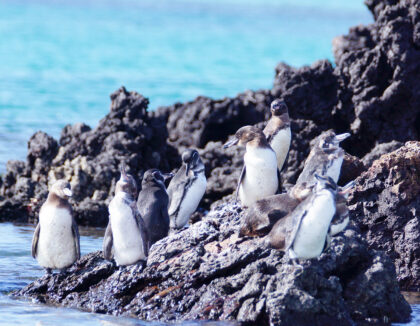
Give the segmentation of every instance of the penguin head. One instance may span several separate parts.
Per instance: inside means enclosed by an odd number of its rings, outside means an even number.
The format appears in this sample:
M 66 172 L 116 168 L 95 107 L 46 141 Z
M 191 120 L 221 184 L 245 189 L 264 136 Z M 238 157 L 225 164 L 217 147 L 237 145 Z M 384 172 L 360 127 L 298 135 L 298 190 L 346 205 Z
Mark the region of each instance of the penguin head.
M 126 172 L 126 169 L 124 164 L 121 165 L 120 173 L 121 171 L 121 176 L 119 180 L 116 185 L 115 193 L 122 192 L 129 194 L 133 196 L 133 198 L 137 198 L 137 185 L 135 180 L 134 177 Z
M 311 194 L 313 189 L 313 185 L 308 185 L 308 183 L 307 182 L 303 182 L 294 186 L 291 190 L 290 195 L 300 201 L 302 201 L 305 199 Z
M 156 169 L 149 169 L 144 173 L 142 181 L 142 188 L 146 188 L 147 186 L 154 185 L 158 185 L 159 187 L 163 187 L 165 190 L 165 180 L 168 178 L 173 176 L 173 174 L 172 173 L 162 174 L 160 170 Z
M 271 104 L 271 112 L 273 116 L 280 116 L 284 114 L 288 114 L 288 108 L 285 102 L 279 99 L 275 99 Z
M 259 141 L 266 142 L 265 137 L 262 131 L 258 128 L 254 126 L 246 126 L 242 127 L 235 133 L 234 138 L 227 142 L 223 147 L 223 148 L 227 148 L 236 145 L 246 146 L 249 142 L 255 141 Z
M 183 162 L 186 166 L 186 174 L 187 176 L 190 170 L 195 170 L 201 166 L 202 164 L 198 151 L 194 149 L 188 149 L 183 152 L 182 156 L 182 160 Z
M 324 189 L 326 189 L 332 192 L 336 193 L 338 189 L 337 185 L 331 177 L 327 176 L 321 176 L 315 173 L 314 175 L 317 180 L 317 183 L 315 188 L 315 192 L 320 191 Z
M 323 133 L 320 138 L 321 138 L 320 141 L 319 145 L 321 149 L 334 149 L 339 147 L 340 142 L 341 142 L 346 139 L 350 136 L 350 133 L 345 133 L 336 135 L 333 131 L 329 130 L 329 131 Z
M 59 197 L 65 199 L 72 196 L 72 194 L 71 187 L 69 182 L 65 180 L 57 180 L 52 186 L 50 190 L 51 193 L 53 193 Z

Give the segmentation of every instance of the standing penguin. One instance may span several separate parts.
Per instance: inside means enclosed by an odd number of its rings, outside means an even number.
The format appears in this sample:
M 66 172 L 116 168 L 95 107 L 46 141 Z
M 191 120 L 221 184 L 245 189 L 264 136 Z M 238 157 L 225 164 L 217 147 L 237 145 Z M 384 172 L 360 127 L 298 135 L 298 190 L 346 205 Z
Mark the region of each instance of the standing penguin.
M 293 218 L 293 223 L 292 228 L 287 235 L 286 242 L 286 251 L 291 259 L 309 259 L 318 257 L 323 251 L 326 241 L 327 235 L 329 231 L 331 222 L 336 212 L 336 207 L 337 185 L 331 177 L 323 177 L 316 174 L 317 184 L 312 195 L 305 200 L 292 212 Z
M 52 185 L 46 201 L 42 206 L 39 215 L 39 221 L 35 230 L 32 242 L 32 256 L 37 259 L 38 263 L 46 269 L 47 274 L 50 274 L 52 269 L 59 269 L 63 271 L 80 258 L 80 238 L 78 228 L 72 213 L 72 208 L 67 199 L 72 195 L 69 182 L 62 180 L 58 180 Z
M 111 260 L 113 255 L 118 266 L 122 266 L 134 264 L 140 260 L 146 260 L 148 253 L 148 237 L 146 228 L 143 220 L 137 208 L 136 200 L 137 196 L 137 188 L 136 183 L 133 177 L 125 172 L 124 166 L 122 167 L 120 180 L 116 183 L 115 195 L 108 207 L 109 213 L 109 222 L 104 237 L 103 245 L 104 259 Z
M 286 160 L 289 150 L 291 142 L 291 136 L 290 121 L 288 112 L 288 108 L 285 102 L 279 99 L 275 99 L 271 104 L 271 113 L 272 115 L 265 128 L 263 132 L 266 137 L 268 142 L 276 154 L 278 170 L 281 171 Z
M 158 169 L 150 169 L 145 172 L 142 182 L 142 189 L 139 194 L 137 204 L 138 209 L 144 221 L 149 236 L 150 246 L 157 241 L 167 236 L 169 229 L 169 224 L 168 205 L 169 199 L 164 182 L 166 177 L 172 176 L 172 174 L 167 174 L 163 175 Z
M 313 175 L 317 174 L 331 177 L 336 182 L 338 181 L 344 156 L 344 150 L 339 146 L 340 142 L 348 138 L 351 134 L 345 133 L 337 135 L 332 131 L 326 131 L 318 137 L 308 157 L 305 162 L 303 171 L 299 176 L 295 184 L 297 185 L 305 181 L 308 185 L 317 183 Z
M 186 149 L 182 155 L 182 160 L 183 164 L 171 181 L 168 187 L 169 203 L 170 229 L 180 229 L 186 225 L 191 215 L 196 209 L 205 192 L 207 183 L 205 173 L 204 165 L 196 149 Z
M 256 127 L 252 126 L 244 126 L 237 131 L 233 139 L 227 142 L 224 146 L 224 149 L 237 144 L 246 147 L 246 152 L 244 156 L 244 167 L 240 176 L 236 193 L 240 198 L 242 205 L 249 207 L 258 200 L 275 194 L 278 188 L 277 159 L 276 154 L 268 143 L 262 131 Z

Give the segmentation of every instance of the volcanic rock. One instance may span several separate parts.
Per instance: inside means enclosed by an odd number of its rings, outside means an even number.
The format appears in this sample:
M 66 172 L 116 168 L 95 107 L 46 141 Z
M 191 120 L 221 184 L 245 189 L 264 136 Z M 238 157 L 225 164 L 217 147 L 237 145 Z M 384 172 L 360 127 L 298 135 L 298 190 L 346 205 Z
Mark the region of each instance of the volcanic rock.
M 119 269 L 112 263 L 103 260 L 101 252 L 92 253 L 83 257 L 64 275 L 45 276 L 13 294 L 20 297 L 32 298 L 40 302 L 78 308 L 89 311 L 136 317 L 145 320 L 173 321 L 180 320 L 234 320 L 261 325 L 333 325 L 372 324 L 380 322 L 403 322 L 409 319 L 410 307 L 399 292 L 393 264 L 385 254 L 368 249 L 367 243 L 352 229 L 332 239 L 331 247 L 317 259 L 301 262 L 303 267 L 295 266 L 279 251 L 265 247 L 261 238 L 238 238 L 238 232 L 243 215 L 237 205 L 226 203 L 213 210 L 201 221 L 184 230 L 178 231 L 155 243 L 151 248 L 147 263 L 141 263 Z
M 356 179 L 356 185 L 349 198 L 351 219 L 356 221 L 362 233 L 366 238 L 371 248 L 384 251 L 390 256 L 396 266 L 397 276 L 402 288 L 413 291 L 420 291 L 420 150 L 420 142 L 408 142 L 401 148 L 376 160 L 369 169 Z

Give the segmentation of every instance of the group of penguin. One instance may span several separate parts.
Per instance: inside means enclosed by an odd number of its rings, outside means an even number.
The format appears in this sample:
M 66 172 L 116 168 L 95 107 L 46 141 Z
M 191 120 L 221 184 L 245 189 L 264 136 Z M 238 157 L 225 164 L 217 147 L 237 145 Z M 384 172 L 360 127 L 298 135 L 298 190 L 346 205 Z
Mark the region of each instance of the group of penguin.
M 236 195 L 247 210 L 241 231 L 245 229 L 256 229 L 262 217 L 268 210 L 276 209 L 283 212 L 264 240 L 267 245 L 285 251 L 292 260 L 317 258 L 329 244 L 330 238 L 344 229 L 349 221 L 346 203 L 347 194 L 354 184 L 350 183 L 343 187 L 337 185 L 345 151 L 338 145 L 351 134 L 336 135 L 331 131 L 325 132 L 318 137 L 305 163 L 304 168 L 295 185 L 287 192 L 281 193 L 280 171 L 287 160 L 291 139 L 290 120 L 286 103 L 277 98 L 271 104 L 271 117 L 264 130 L 251 126 L 243 126 L 223 147 L 227 148 L 236 145 L 245 146 L 244 165 L 238 183 Z M 194 213 L 206 190 L 205 167 L 196 149 L 187 149 L 182 155 L 182 165 L 175 175 L 171 173 L 164 174 L 157 169 L 147 170 L 143 175 L 140 193 L 133 176 L 127 173 L 124 164 L 121 165 L 121 175 L 115 187 L 115 194 L 108 207 L 109 221 L 103 240 L 103 255 L 106 260 L 114 259 L 117 265 L 124 266 L 147 260 L 149 249 L 155 242 L 165 237 L 171 232 L 187 227 L 190 216 Z M 39 213 L 39 220 L 32 240 L 32 255 L 49 275 L 53 269 L 64 271 L 80 257 L 80 237 L 68 198 L 72 196 L 70 184 L 64 180 L 58 180 L 52 185 L 47 198 Z M 167 189 L 164 181 L 172 177 Z

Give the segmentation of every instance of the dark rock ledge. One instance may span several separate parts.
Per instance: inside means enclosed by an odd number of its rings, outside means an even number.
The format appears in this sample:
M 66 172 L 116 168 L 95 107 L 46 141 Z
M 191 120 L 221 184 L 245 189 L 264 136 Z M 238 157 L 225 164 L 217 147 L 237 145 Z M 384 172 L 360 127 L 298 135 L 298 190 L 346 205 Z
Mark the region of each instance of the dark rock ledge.
M 303 262 L 303 268 L 289 264 L 281 252 L 265 247 L 261 238 L 239 238 L 238 233 L 243 212 L 235 205 L 228 203 L 217 206 L 204 218 L 187 229 L 171 235 L 153 245 L 146 264 L 139 263 L 119 271 L 114 264 L 103 260 L 100 251 L 83 256 L 65 275 L 45 276 L 13 294 L 20 297 L 32 298 L 40 302 L 55 304 L 96 312 L 130 316 L 146 320 L 172 321 L 179 320 L 233 320 L 260 325 L 323 325 L 384 324 L 407 321 L 410 315 L 410 307 L 400 293 L 392 261 L 383 252 L 371 250 L 355 228 L 349 229 L 333 239 L 331 247 L 318 259 Z

